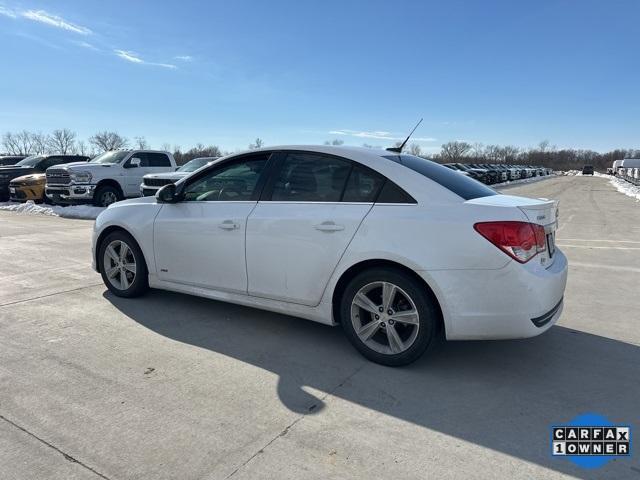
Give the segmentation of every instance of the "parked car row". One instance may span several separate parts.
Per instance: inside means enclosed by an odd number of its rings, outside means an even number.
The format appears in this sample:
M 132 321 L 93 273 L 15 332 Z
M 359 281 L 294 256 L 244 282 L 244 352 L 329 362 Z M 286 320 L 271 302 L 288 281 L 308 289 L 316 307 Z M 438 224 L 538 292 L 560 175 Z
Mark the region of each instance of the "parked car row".
M 0 157 L 0 161 L 15 162 L 12 166 L 0 166 L 0 198 L 16 201 L 32 201 L 59 204 L 91 203 L 103 207 L 126 198 L 155 195 L 162 186 L 175 182 L 218 158 L 212 157 L 197 158 L 178 168 L 171 153 L 163 151 L 141 150 L 118 150 L 106 152 L 92 159 L 85 156 L 71 155 L 38 155 L 25 158 L 19 157 Z M 446 167 L 486 184 L 492 184 L 552 174 L 552 170 L 543 167 L 503 164 L 478 164 L 448 163 Z
M 553 170 L 545 167 L 507 164 L 476 164 L 454 163 L 448 163 L 443 165 L 486 184 L 493 184 L 539 176 L 544 176 L 553 174 Z
M 29 201 L 63 204 L 91 203 L 97 206 L 107 206 L 117 201 L 147 194 L 153 194 L 161 186 L 174 181 L 215 159 L 211 157 L 194 160 L 178 169 L 175 160 L 171 154 L 163 151 L 141 150 L 118 150 L 106 152 L 92 159 L 86 156 L 74 155 L 35 155 L 27 157 L 0 157 L 3 162 L 12 164 L 0 166 L 0 200 Z M 145 181 L 145 176 L 152 177 Z

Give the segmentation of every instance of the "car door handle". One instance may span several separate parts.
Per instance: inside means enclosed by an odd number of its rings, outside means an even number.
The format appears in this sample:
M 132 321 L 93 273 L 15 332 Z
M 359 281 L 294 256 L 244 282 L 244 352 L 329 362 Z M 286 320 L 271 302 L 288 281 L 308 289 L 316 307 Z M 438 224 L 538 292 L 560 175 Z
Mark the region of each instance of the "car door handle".
M 231 220 L 225 220 L 218 225 L 219 228 L 226 230 L 234 230 L 240 228 L 240 225 Z
M 341 225 L 335 224 L 335 223 L 331 221 L 327 221 L 320 224 L 315 225 L 314 228 L 317 230 L 327 232 L 334 232 L 344 230 L 345 227 Z

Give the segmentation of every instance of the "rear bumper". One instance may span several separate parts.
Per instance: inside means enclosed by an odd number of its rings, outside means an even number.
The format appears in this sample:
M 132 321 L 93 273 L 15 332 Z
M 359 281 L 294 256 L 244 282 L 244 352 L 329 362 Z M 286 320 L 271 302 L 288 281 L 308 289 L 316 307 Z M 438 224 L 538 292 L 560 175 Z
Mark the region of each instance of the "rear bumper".
M 91 201 L 93 200 L 94 193 L 96 185 L 85 184 L 81 185 L 54 185 L 46 184 L 45 191 L 46 196 L 56 202 L 67 203 L 81 203 Z
M 549 329 L 559 318 L 563 309 L 563 298 L 566 285 L 568 270 L 567 259 L 560 250 L 556 250 L 554 263 L 546 270 L 538 264 L 522 265 L 514 261 L 508 263 L 504 268 L 497 270 L 454 270 L 419 272 L 428 283 L 433 286 L 442 307 L 447 340 L 501 339 L 511 339 L 532 337 L 540 334 Z

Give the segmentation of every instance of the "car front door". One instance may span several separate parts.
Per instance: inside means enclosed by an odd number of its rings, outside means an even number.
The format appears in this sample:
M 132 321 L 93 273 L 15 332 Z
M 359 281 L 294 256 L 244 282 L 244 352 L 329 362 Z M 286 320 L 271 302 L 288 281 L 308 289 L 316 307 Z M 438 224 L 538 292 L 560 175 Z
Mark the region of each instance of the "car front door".
M 276 163 L 273 174 L 262 197 L 248 219 L 246 246 L 249 295 L 311 306 L 317 305 L 332 273 L 356 232 L 361 222 L 372 206 L 377 189 L 381 188 L 382 178 L 344 158 L 309 152 L 292 152 L 280 156 Z M 370 173 L 368 181 L 356 182 L 365 171 Z M 360 195 L 353 195 L 355 183 L 359 183 Z
M 184 199 L 177 203 L 163 205 L 154 222 L 154 252 L 158 277 L 162 280 L 235 293 L 247 294 L 247 279 L 245 257 L 245 237 L 247 218 L 256 205 L 267 167 L 269 152 L 242 156 L 214 166 L 187 180 L 183 190 Z

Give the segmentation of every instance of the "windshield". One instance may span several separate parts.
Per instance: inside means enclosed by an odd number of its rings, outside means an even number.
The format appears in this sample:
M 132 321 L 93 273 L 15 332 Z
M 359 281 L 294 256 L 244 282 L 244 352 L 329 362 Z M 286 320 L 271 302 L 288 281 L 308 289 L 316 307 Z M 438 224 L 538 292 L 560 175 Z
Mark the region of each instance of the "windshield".
M 213 158 L 197 158 L 188 162 L 176 170 L 179 172 L 192 172 L 198 169 L 213 160 Z
M 31 156 L 24 159 L 17 163 L 16 166 L 25 167 L 31 167 L 35 166 L 38 162 L 44 158 L 44 156 L 37 155 L 35 156 Z
M 400 154 L 402 155 L 385 155 L 383 157 L 398 163 L 428 178 L 444 187 L 466 200 L 494 195 L 498 194 L 494 190 L 475 180 L 466 175 L 460 174 L 432 161 L 411 155 Z
M 113 164 L 118 163 L 126 157 L 130 152 L 126 151 L 108 151 L 96 157 L 90 161 L 90 163 L 107 164 Z

